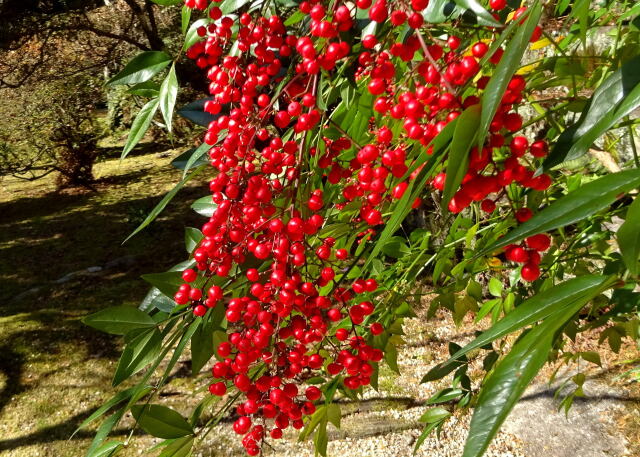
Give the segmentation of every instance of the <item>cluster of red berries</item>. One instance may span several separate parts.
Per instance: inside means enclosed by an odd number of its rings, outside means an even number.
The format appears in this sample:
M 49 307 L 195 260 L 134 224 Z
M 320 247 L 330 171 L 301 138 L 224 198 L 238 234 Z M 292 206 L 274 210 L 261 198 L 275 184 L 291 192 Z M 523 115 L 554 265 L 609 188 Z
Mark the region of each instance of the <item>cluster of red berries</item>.
M 330 8 L 319 0 L 302 1 L 298 8 L 309 18 L 306 36 L 296 36 L 278 16 L 263 17 L 257 12 L 224 17 L 219 7 L 207 0 L 185 0 L 186 7 L 206 10 L 211 22 L 196 31 L 201 39 L 186 52 L 207 75 L 210 97 L 203 109 L 214 116 L 203 139 L 210 147 L 209 160 L 216 173 L 209 185 L 215 211 L 202 228 L 204 238 L 192 253 L 196 268 L 183 270 L 184 283 L 173 297 L 179 305 L 190 305 L 197 316 L 204 316 L 210 308 L 224 305 L 229 341 L 219 344 L 210 392 L 221 397 L 231 385 L 244 394 L 234 426 L 249 456 L 258 454 L 267 435 L 277 440 L 287 427 L 301 428 L 304 416 L 312 415 L 323 392 L 316 386 L 301 388 L 309 377 L 340 375 L 347 389 L 368 385 L 383 352 L 372 346 L 373 337 L 386 331 L 375 319 L 376 307 L 368 298 L 379 288 L 375 279 L 357 278 L 347 286 L 342 277 L 352 253 L 319 232 L 327 221 L 326 188 L 337 185 L 341 192 L 339 201 L 330 202 L 337 209 L 357 200 L 360 210 L 351 222 L 361 241 L 374 235 L 391 200 L 401 198 L 409 186 L 407 148 L 414 141 L 425 146 L 465 108 L 477 104 L 489 77 L 480 77 L 480 60 L 489 50 L 482 40 L 470 46 L 469 56 L 460 53 L 461 40 L 453 35 L 444 44 L 433 39 L 428 46 L 419 32 L 428 0 L 393 3 L 393 8 L 384 0 L 357 0 L 355 7 L 335 1 Z M 523 99 L 524 80 L 516 75 L 510 83 L 483 149 L 471 151 L 469 171 L 450 205 L 451 212 L 460 212 L 476 200 L 486 212 L 493 212 L 506 187 L 514 183 L 541 191 L 551 184 L 547 175 L 534 176 L 533 165 L 519 162 L 526 152 L 537 158 L 548 152 L 544 142 L 528 143 L 525 137 L 511 135 L 523 126 L 515 107 Z M 303 190 L 304 164 L 320 151 L 307 145 L 307 133 L 320 124 L 326 115 L 317 104 L 320 71 L 330 75 L 338 63 L 353 57 L 357 59 L 356 79 L 368 78 L 367 89 L 376 98 L 372 106 L 379 117 L 372 119 L 369 144 L 360 146 L 347 135 L 337 139 L 324 138 L 324 148 L 316 163 L 327 172 L 325 188 Z M 371 20 L 400 27 L 407 23 L 413 32 L 401 43 L 389 43 L 390 33 L 380 42 L 373 34 L 362 37 L 362 51 L 355 57 L 347 33 L 355 28 L 356 8 L 367 10 Z M 525 247 L 509 247 L 508 260 L 525 263 L 521 276 L 529 281 L 538 277 L 539 252 L 548 249 L 549 238 L 527 238 Z M 398 75 L 396 58 L 409 63 L 419 51 L 426 57 L 409 75 Z M 445 177 L 442 173 L 433 180 L 433 186 L 441 191 Z M 227 278 L 228 288 L 210 284 L 213 279 Z M 247 282 L 246 293 L 238 297 L 238 283 Z M 515 214 L 520 222 L 528 217 L 524 207 Z M 497 51 L 489 61 L 497 64 L 502 53 Z M 499 1 L 491 1 L 496 11 L 505 7 Z M 402 121 L 402 129 L 389 128 L 395 121 Z M 465 87 L 473 87 L 473 95 L 463 96 Z M 509 144 L 510 157 L 504 157 L 504 145 Z

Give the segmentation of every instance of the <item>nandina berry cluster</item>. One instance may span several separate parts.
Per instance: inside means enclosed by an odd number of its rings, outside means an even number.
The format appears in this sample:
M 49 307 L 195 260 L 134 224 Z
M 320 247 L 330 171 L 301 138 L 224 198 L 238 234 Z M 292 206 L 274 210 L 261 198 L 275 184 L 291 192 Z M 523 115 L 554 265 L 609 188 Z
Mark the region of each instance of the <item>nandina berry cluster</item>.
M 177 304 L 191 306 L 195 315 L 204 316 L 211 308 L 224 306 L 229 339 L 216 348 L 218 359 L 212 369 L 211 394 L 223 396 L 231 385 L 243 394 L 233 426 L 249 455 L 259 455 L 265 437 L 280 438 L 287 427 L 302 428 L 303 417 L 314 413 L 323 391 L 316 386 L 302 387 L 309 378 L 340 376 L 345 389 L 367 386 L 384 352 L 372 346 L 373 337 L 385 332 L 370 296 L 379 288 L 375 279 L 362 277 L 348 283 L 342 278 L 354 259 L 349 249 L 335 247 L 339 239 L 320 235 L 330 209 L 341 209 L 354 201 L 359 211 L 349 222 L 362 242 L 374 236 L 393 200 L 402 198 L 420 168 L 406 178 L 412 160 L 407 153 L 409 147 L 419 144 L 423 154 L 431 154 L 430 142 L 467 107 L 477 105 L 490 77 L 479 63 L 490 49 L 483 39 L 461 48 L 462 39 L 452 35 L 445 41 L 421 35 L 428 0 L 397 2 L 358 0 L 354 3 L 304 1 L 298 6 L 308 25 L 288 28 L 280 16 L 265 17 L 256 12 L 224 17 L 219 7 L 207 0 L 185 0 L 186 7 L 207 11 L 211 23 L 196 30 L 201 39 L 186 51 L 207 76 L 210 96 L 203 109 L 214 116 L 203 139 L 210 146 L 209 160 L 216 173 L 209 186 L 216 209 L 202 228 L 204 238 L 194 251 L 195 268 L 183 271 L 184 283 L 174 297 Z M 497 210 L 497 202 L 507 199 L 510 185 L 542 191 L 552 183 L 547 175 L 534 176 L 534 160 L 547 154 L 546 143 L 514 135 L 524 124 L 516 110 L 526 88 L 525 80 L 518 75 L 511 80 L 483 147 L 471 150 L 468 171 L 461 186 L 449 204 L 449 211 L 459 213 L 476 201 L 487 214 Z M 319 79 L 336 77 L 338 65 L 356 65 L 355 82 L 363 81 L 373 99 L 368 144 L 360 145 L 343 130 L 341 138 L 320 137 L 323 148 L 311 144 L 309 133 L 326 124 L 332 108 L 319 109 Z M 550 238 L 541 234 L 507 250 L 507 260 L 523 263 L 522 278 L 535 281 L 539 274 L 540 252 L 549 248 Z M 384 36 L 366 35 L 356 44 L 356 9 L 367 10 L 370 20 L 391 25 Z M 324 174 L 322 188 L 306 189 L 310 158 L 317 155 L 317 166 Z M 225 277 L 231 285 L 247 280 L 246 294 L 238 297 L 237 288 L 210 284 Z M 531 217 L 531 211 L 521 206 L 513 215 L 520 223 Z M 443 190 L 446 177 L 442 172 L 430 183 L 435 189 Z M 325 195 L 328 189 L 338 189 L 340 197 L 326 204 Z M 500 62 L 500 49 L 489 58 L 487 66 Z M 398 31 L 407 24 L 411 32 L 402 40 Z M 410 65 L 411 72 L 398 72 L 398 62 Z M 503 1 L 491 0 L 491 8 L 504 9 Z M 513 20 L 518 20 L 524 9 L 516 11 Z

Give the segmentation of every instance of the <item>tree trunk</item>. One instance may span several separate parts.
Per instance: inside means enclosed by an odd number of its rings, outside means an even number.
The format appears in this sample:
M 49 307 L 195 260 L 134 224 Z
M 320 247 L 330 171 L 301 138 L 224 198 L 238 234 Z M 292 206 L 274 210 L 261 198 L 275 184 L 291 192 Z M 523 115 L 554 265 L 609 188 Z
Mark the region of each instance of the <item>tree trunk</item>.
M 94 181 L 93 166 L 96 158 L 95 147 L 87 145 L 87 146 L 82 145 L 77 148 L 70 149 L 66 149 L 60 153 L 58 168 L 59 174 L 57 181 L 57 185 L 59 189 L 70 187 L 86 187 L 93 189 L 91 185 Z

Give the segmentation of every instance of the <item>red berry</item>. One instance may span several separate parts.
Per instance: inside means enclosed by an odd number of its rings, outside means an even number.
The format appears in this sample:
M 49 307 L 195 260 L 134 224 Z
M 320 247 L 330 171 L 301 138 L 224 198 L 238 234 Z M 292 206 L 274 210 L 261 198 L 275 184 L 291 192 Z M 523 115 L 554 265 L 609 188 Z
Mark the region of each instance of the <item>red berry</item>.
M 538 266 L 534 264 L 528 263 L 522 267 L 521 273 L 521 277 L 525 280 L 530 282 L 534 281 L 539 278 L 540 274 L 540 270 Z
M 384 332 L 384 327 L 379 323 L 374 323 L 370 325 L 370 330 L 373 335 L 378 335 Z
M 544 234 L 539 234 L 528 237 L 525 241 L 528 247 L 537 251 L 546 251 L 549 247 L 551 243 L 551 240 L 549 236 Z
M 191 269 L 186 269 L 188 270 L 184 270 L 182 275 L 182 279 L 187 282 L 193 282 L 197 278 L 197 274 L 195 270 Z
M 214 383 L 209 386 L 209 392 L 214 395 L 219 396 L 223 396 L 226 392 L 226 385 L 222 382 L 216 382 L 218 383 Z

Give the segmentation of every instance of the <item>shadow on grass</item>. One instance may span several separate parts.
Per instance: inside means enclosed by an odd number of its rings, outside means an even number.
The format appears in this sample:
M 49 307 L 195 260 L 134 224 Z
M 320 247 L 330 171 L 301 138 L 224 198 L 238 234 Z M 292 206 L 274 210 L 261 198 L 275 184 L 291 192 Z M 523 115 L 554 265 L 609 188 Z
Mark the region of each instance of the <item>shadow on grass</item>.
M 77 414 L 62 423 L 46 427 L 32 433 L 12 439 L 0 439 L 0 451 L 7 450 L 11 450 L 26 446 L 31 446 L 35 444 L 45 444 L 60 440 L 65 440 L 69 439 L 78 426 L 94 411 L 88 410 Z M 123 437 L 128 436 L 131 432 L 128 427 L 115 428 L 109 436 L 114 437 Z M 92 439 L 95 435 L 95 431 L 81 430 L 74 435 L 73 439 Z M 140 435 L 145 434 L 142 430 L 136 429 L 133 434 Z
M 163 271 L 187 257 L 183 244 L 184 225 L 199 226 L 204 220 L 189 208 L 191 202 L 206 193 L 206 186 L 188 187 L 182 189 L 157 220 L 125 245 L 121 244 L 162 198 L 157 192 L 178 179 L 161 166 L 150 171 L 130 168 L 98 180 L 98 192 L 83 191 L 28 195 L 28 188 L 14 200 L 0 203 L 0 414 L 26 414 L 38 419 L 29 401 L 50 402 L 52 407 L 62 400 L 46 397 L 52 383 L 67 382 L 69 387 L 94 379 L 84 374 L 93 370 L 93 359 L 113 362 L 119 357 L 119 339 L 84 326 L 78 318 L 105 307 L 140 302 L 149 286 L 139 278 L 140 274 Z M 0 450 L 67 439 L 80 422 L 96 408 L 79 404 L 79 399 L 69 398 L 65 406 L 78 407 L 63 423 L 34 430 L 32 425 L 10 431 L 16 438 L 0 440 Z M 135 263 L 114 267 L 94 276 L 77 276 L 63 284 L 51 283 L 69 273 L 106 264 L 123 257 L 134 257 Z M 34 287 L 40 290 L 16 300 L 16 296 Z M 108 362 L 100 363 L 96 367 L 108 371 Z M 93 436 L 93 432 L 81 433 L 78 438 Z M 136 182 L 135 191 L 127 186 Z
M 155 205 L 161 200 L 162 196 L 141 197 L 107 204 L 97 201 L 88 193 L 74 195 L 62 194 L 49 194 L 33 198 L 23 198 L 0 204 L 0 281 L 0 303 L 4 302 L 0 315 L 7 315 L 6 302 L 25 290 L 59 278 L 71 272 L 93 266 L 100 266 L 117 258 L 128 255 L 141 256 L 141 267 L 150 269 L 165 268 L 181 260 L 184 253 L 181 248 L 185 223 L 197 227 L 203 220 L 188 207 L 190 203 L 204 193 L 199 188 L 186 188 L 172 201 L 158 219 L 146 229 L 123 246 L 122 241 L 140 224 Z M 136 179 L 136 172 L 130 176 L 113 178 L 123 180 Z

